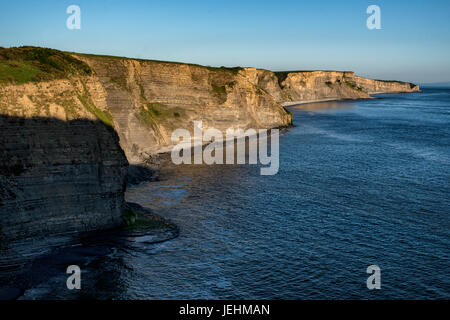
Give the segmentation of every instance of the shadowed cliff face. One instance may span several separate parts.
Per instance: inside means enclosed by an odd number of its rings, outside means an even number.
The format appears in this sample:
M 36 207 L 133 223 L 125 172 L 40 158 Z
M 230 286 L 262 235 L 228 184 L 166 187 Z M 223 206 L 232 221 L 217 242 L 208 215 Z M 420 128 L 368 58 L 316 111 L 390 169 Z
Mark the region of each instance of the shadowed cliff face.
M 114 130 L 97 121 L 85 120 L 62 121 L 57 119 L 38 117 L 26 118 L 1 115 L 0 120 L 0 200 L 0 245 L 1 255 L 0 266 L 12 265 L 17 261 L 24 262 L 29 256 L 40 254 L 62 242 L 61 237 L 67 238 L 76 233 L 110 228 L 118 226 L 122 223 L 121 219 L 128 162 L 118 143 L 118 137 Z

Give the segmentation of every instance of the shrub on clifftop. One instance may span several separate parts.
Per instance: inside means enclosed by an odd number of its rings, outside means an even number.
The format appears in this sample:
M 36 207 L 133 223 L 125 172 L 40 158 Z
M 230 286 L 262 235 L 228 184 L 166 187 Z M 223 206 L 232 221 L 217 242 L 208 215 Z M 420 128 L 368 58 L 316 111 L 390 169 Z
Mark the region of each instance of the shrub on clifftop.
M 65 78 L 71 75 L 89 75 L 93 72 L 87 64 L 73 57 L 69 54 L 53 49 L 34 47 L 24 47 L 4 48 L 0 47 L 0 84 L 11 83 L 24 83 L 34 81 L 44 81 Z

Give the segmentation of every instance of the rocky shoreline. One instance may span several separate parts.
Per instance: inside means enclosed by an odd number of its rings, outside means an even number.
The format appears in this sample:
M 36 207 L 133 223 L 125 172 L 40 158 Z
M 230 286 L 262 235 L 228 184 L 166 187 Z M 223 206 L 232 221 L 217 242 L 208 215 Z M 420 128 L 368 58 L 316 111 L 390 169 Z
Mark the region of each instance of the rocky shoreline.
M 143 242 L 147 245 L 162 243 L 179 237 L 179 227 L 150 210 L 135 203 L 125 203 L 124 223 L 122 227 L 98 232 L 87 232 L 64 238 L 54 238 L 55 246 L 45 248 L 46 252 L 23 263 L 7 269 L 0 269 L 0 300 L 20 300 L 29 289 L 53 277 L 57 274 L 66 274 L 56 269 L 59 264 L 69 265 L 66 260 L 76 261 L 81 266 L 90 264 L 103 257 L 111 254 L 116 250 L 128 250 L 136 241 Z

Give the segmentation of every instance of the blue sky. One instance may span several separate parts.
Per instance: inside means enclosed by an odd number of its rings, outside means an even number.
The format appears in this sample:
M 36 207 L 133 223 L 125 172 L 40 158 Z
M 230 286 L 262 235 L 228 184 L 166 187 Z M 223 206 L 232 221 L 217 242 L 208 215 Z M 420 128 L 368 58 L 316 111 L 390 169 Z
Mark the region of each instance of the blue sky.
M 6 47 L 25 45 L 44 46 L 63 50 L 195 63 L 216 66 L 250 66 L 275 70 L 310 70 L 317 69 L 340 70 L 352 70 L 361 75 L 382 79 L 394 79 L 418 82 L 431 82 L 450 81 L 450 0 L 421 1 L 417 0 L 375 1 L 351 0 L 341 1 L 261 0 L 193 1 L 185 0 L 143 1 L 135 0 L 122 1 L 112 0 L 57 0 L 25 1 L 17 0 L 2 3 L 0 7 L 0 46 Z M 81 30 L 67 30 L 66 25 L 66 8 L 73 3 L 81 7 Z M 368 30 L 366 26 L 366 8 L 373 3 L 381 8 L 381 30 Z

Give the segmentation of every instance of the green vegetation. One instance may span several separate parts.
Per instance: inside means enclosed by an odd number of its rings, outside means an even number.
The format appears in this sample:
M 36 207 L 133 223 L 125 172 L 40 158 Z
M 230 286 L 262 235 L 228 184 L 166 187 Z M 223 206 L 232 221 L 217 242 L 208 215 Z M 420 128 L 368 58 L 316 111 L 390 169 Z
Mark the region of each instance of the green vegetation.
M 157 103 L 147 103 L 146 107 L 141 107 L 138 117 L 141 121 L 149 127 L 151 128 L 155 118 L 160 117 L 163 113 L 162 109 L 163 110 L 165 106 L 165 105 L 155 102 Z
M 376 81 L 390 83 L 402 83 L 404 84 L 408 82 L 406 82 L 395 80 L 387 80 L 373 79 Z
M 332 88 L 333 84 L 331 81 L 326 81 L 326 85 L 331 88 Z
M 405 84 L 409 84 L 410 88 L 413 89 L 416 85 L 416 84 L 408 82 L 401 81 L 395 80 L 383 80 L 378 79 L 374 80 L 377 81 L 389 83 L 394 83 Z
M 227 94 L 226 85 L 228 85 L 230 84 L 234 86 L 235 85 L 231 83 L 233 82 L 230 82 L 225 85 L 220 85 L 225 82 L 227 82 L 219 79 L 215 79 L 211 84 L 212 89 L 216 97 L 218 98 L 219 102 L 219 103 L 223 103 L 227 101 Z
M 150 113 L 152 116 L 157 117 L 161 116 L 163 112 L 163 110 L 166 106 L 163 104 L 156 102 L 154 103 L 148 103 L 147 105 L 147 109 Z
M 68 52 L 68 53 L 95 58 L 105 58 L 123 60 L 127 60 L 131 59 L 142 62 L 146 62 L 153 63 L 151 62 L 162 63 L 180 65 L 185 65 L 206 68 L 211 71 L 216 71 L 229 72 L 236 75 L 241 70 L 244 68 L 238 66 L 236 67 L 227 67 L 223 66 L 219 67 L 205 66 L 197 64 L 180 62 L 149 59 L 140 59 L 120 56 L 102 55 L 82 53 Z
M 137 118 L 145 125 L 150 128 L 154 128 L 157 122 L 165 121 L 165 122 L 169 121 L 174 118 L 180 118 L 184 114 L 184 110 L 181 108 L 170 108 L 166 105 L 158 102 L 154 102 L 150 103 L 146 103 L 144 106 L 141 106 L 138 115 L 137 113 Z
M 78 98 L 79 100 L 87 110 L 106 125 L 110 127 L 113 127 L 113 118 L 111 114 L 107 111 L 103 111 L 97 108 L 92 101 L 87 95 L 82 95 L 78 94 Z
M 136 213 L 128 207 L 125 207 L 124 212 L 122 216 L 123 221 L 125 226 L 128 227 L 132 226 L 136 223 L 137 217 L 137 213 Z
M 32 81 L 40 73 L 40 69 L 38 67 L 19 61 L 15 61 L 0 61 L 0 83 L 16 83 L 20 84 Z
M 346 85 L 355 90 L 362 91 L 363 91 L 362 87 L 357 86 L 355 83 L 345 80 L 346 81 L 344 81 Z
M 170 226 L 165 220 L 146 214 L 139 213 L 134 211 L 129 207 L 125 207 L 123 216 L 122 217 L 124 225 L 126 230 L 139 230 L 146 229 L 144 230 L 162 229 L 170 227 Z
M 45 48 L 33 47 L 4 48 L 0 46 L 0 84 L 14 83 L 18 84 L 30 82 L 46 81 L 56 79 L 66 78 L 72 75 L 89 75 L 93 72 L 88 65 L 66 53 L 57 50 Z
M 76 98 L 73 98 L 69 96 L 70 97 L 60 98 L 58 97 L 55 101 L 55 102 L 63 107 L 66 114 L 66 120 L 77 118 L 79 114 L 78 113 L 78 108 L 76 102 L 75 103 Z
M 137 113 L 137 118 L 149 128 L 152 128 L 154 124 L 154 118 L 153 120 L 154 114 L 146 107 L 141 107 L 138 114 Z
M 274 72 L 278 80 L 278 83 L 281 89 L 282 87 L 283 89 L 282 82 L 284 82 L 289 74 L 293 72 L 287 71 L 283 71 L 281 72 Z
M 220 68 L 207 66 L 206 68 L 211 71 L 216 71 L 229 72 L 235 75 L 236 75 L 240 72 L 239 71 L 243 69 L 242 67 L 227 67 L 221 66 Z
M 353 83 L 348 81 L 345 81 L 345 84 L 351 88 L 354 89 L 356 89 L 356 84 Z
M 147 127 L 152 128 L 155 123 L 155 118 L 157 118 L 161 116 L 161 115 L 166 112 L 163 111 L 166 106 L 160 103 L 154 102 L 156 103 L 147 103 L 146 107 L 141 107 L 138 115 L 138 119 L 142 121 Z
M 155 123 L 155 119 L 160 118 L 163 120 L 173 118 L 179 118 L 184 111 L 180 108 L 170 108 L 164 104 L 158 102 L 154 102 L 148 103 L 145 95 L 145 91 L 143 86 L 141 82 L 137 82 L 138 86 L 139 86 L 140 90 L 141 103 L 145 105 L 141 107 L 138 115 L 137 116 L 144 124 L 150 128 L 152 128 Z
M 218 86 L 214 84 L 211 84 L 211 86 L 214 92 L 219 96 L 225 95 L 227 94 L 226 89 L 226 87 L 224 86 Z
M 236 81 L 232 81 L 227 84 L 230 88 L 234 88 L 237 83 Z
M 285 107 L 283 107 L 286 113 L 288 113 L 290 116 L 290 121 L 289 125 L 292 125 L 293 123 L 293 113 Z
M 278 85 L 279 83 L 280 88 L 284 88 L 283 87 L 282 83 L 285 81 L 289 74 L 294 73 L 309 72 L 313 72 L 311 71 L 280 71 L 278 72 L 274 72 L 278 80 Z
M 110 81 L 114 83 L 125 90 L 129 92 L 131 92 L 131 90 L 127 85 L 126 76 L 124 75 L 115 76 L 111 75 L 110 77 Z
M 285 81 L 289 74 L 294 73 L 299 73 L 314 72 L 318 71 L 329 72 L 341 72 L 345 74 L 346 73 L 353 73 L 350 71 L 346 71 L 328 70 L 298 70 L 294 71 L 280 71 L 274 72 L 274 73 L 278 79 L 278 81 L 280 88 L 283 88 L 282 83 L 283 82 Z

